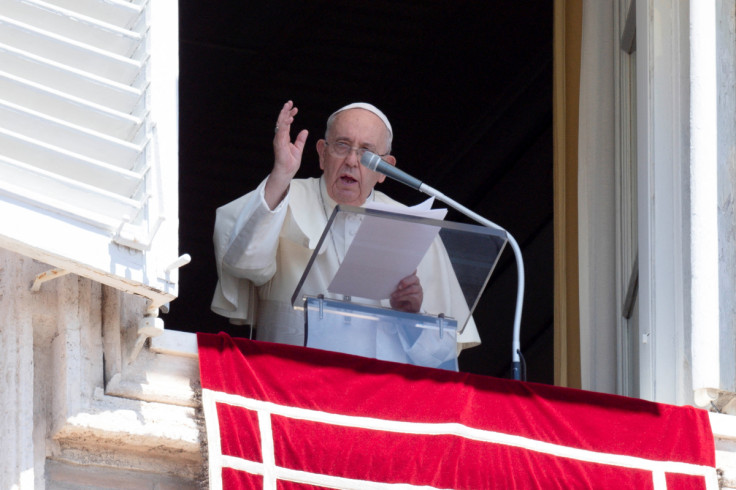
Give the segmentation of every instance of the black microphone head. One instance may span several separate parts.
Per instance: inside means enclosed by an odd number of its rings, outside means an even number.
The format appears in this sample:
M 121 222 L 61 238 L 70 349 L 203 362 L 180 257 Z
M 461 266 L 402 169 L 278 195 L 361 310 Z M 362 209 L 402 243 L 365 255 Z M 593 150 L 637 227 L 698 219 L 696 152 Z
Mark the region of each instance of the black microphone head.
M 378 168 L 378 165 L 381 160 L 381 158 L 376 154 L 366 150 L 362 153 L 361 160 L 361 164 L 374 171 Z

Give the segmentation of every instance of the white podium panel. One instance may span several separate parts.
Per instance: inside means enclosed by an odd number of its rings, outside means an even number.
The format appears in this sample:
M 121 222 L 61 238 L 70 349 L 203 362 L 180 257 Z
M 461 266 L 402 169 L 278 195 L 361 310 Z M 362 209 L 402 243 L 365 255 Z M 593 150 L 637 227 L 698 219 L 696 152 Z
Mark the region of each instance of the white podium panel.
M 348 302 L 308 297 L 305 303 L 305 316 L 306 346 L 384 360 L 457 371 L 457 324 L 456 320 L 426 315 L 407 313 L 384 308 L 365 306 Z
M 472 321 L 472 313 L 507 241 L 506 233 L 485 227 L 371 209 L 336 206 L 292 297 L 292 308 L 304 311 L 305 327 L 305 346 L 392 361 L 457 371 L 457 341 L 467 324 Z M 423 289 L 423 300 L 419 314 L 392 310 L 389 298 L 399 281 L 414 270 Z M 354 233 L 346 234 L 346 223 L 359 223 Z

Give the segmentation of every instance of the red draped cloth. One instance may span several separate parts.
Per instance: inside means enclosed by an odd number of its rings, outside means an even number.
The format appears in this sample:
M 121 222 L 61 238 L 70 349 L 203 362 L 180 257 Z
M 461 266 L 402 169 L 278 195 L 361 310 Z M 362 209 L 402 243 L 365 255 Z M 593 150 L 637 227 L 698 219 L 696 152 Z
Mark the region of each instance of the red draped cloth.
M 352 488 L 524 489 L 537 488 L 656 489 L 717 489 L 714 441 L 706 410 L 655 403 L 631 398 L 394 363 L 307 348 L 233 338 L 225 334 L 198 334 L 200 368 L 209 457 L 210 488 L 244 488 L 295 489 Z

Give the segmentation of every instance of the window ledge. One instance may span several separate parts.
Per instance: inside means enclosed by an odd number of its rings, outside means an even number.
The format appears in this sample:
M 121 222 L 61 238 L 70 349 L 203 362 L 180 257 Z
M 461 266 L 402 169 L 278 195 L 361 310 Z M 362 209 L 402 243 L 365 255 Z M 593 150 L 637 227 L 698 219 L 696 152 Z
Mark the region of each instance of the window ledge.
M 61 427 L 54 435 L 54 459 L 76 461 L 80 455 L 84 455 L 84 460 L 102 465 L 117 465 L 144 471 L 175 474 L 192 479 L 197 478 L 202 469 L 204 459 L 201 452 L 200 415 L 196 409 L 165 404 L 146 402 L 104 395 L 99 388 L 87 408 L 67 418 Z

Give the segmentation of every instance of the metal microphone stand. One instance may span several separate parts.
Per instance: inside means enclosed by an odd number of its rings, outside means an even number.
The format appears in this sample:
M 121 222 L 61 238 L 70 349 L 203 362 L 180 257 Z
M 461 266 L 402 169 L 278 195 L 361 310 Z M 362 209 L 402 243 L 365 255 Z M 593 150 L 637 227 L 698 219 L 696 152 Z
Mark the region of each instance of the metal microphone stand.
M 421 182 L 418 190 L 439 200 L 447 204 L 463 214 L 487 227 L 501 231 L 505 233 L 513 251 L 516 260 L 518 276 L 517 287 L 517 296 L 514 321 L 512 347 L 512 379 L 521 380 L 521 363 L 520 328 L 524 291 L 524 269 L 523 260 L 520 249 L 517 242 L 508 231 L 474 212 L 433 188 Z

